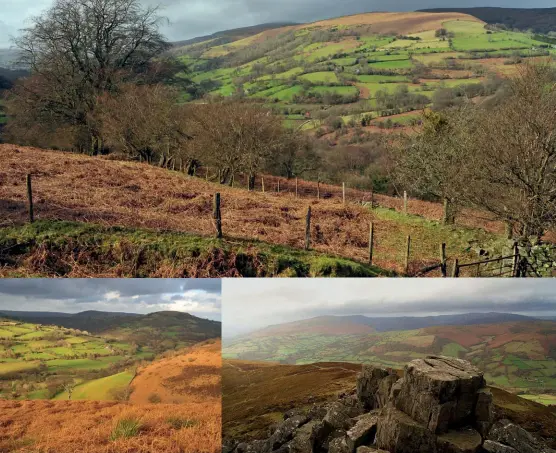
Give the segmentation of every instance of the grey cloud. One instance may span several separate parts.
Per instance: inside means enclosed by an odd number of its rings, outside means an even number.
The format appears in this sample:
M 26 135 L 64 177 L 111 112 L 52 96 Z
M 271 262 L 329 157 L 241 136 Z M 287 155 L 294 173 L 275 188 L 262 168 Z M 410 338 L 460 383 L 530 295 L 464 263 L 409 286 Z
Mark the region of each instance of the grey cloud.
M 340 280 L 254 280 L 238 282 L 225 279 L 223 286 L 223 325 L 225 338 L 257 329 L 270 325 L 328 315 L 407 316 L 421 316 L 462 313 L 508 312 L 537 316 L 556 316 L 556 280 L 464 279 L 414 279 Z
M 86 279 L 6 279 L 0 281 L 0 309 L 12 310 L 68 312 L 73 313 L 86 310 L 119 311 L 138 313 L 146 313 L 165 310 L 185 311 L 198 316 L 220 319 L 221 295 L 221 283 L 219 279 Z

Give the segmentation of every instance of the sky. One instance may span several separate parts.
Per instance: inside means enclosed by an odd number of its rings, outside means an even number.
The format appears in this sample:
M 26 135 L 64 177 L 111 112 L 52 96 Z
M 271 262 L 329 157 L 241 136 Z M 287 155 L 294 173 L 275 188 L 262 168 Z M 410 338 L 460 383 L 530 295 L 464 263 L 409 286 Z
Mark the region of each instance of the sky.
M 451 314 L 496 312 L 503 313 L 513 313 L 532 316 L 556 316 L 556 279 L 539 280 L 535 279 L 336 279 L 313 280 L 309 279 L 275 280 L 261 279 L 245 280 L 225 279 L 223 283 L 223 338 L 229 338 L 271 325 L 301 320 L 326 315 L 364 315 L 373 317 L 394 316 L 429 316 Z
M 523 7 L 523 2 L 516 0 L 392 0 L 386 3 L 378 0 L 222 0 L 140 0 L 146 5 L 162 5 L 162 14 L 171 20 L 162 29 L 171 41 L 178 41 L 229 29 L 271 22 L 309 22 L 327 18 L 372 11 L 404 11 L 428 8 L 451 7 L 497 6 L 504 7 Z M 18 30 L 29 25 L 29 18 L 39 13 L 53 4 L 53 0 L 0 0 L 0 48 L 10 47 L 9 36 L 17 34 Z M 554 0 L 533 0 L 527 3 L 527 7 L 532 8 L 554 7 Z
M 0 309 L 22 311 L 43 311 L 73 313 L 91 310 L 146 314 L 159 311 L 177 311 L 186 312 L 199 317 L 215 320 L 221 320 L 221 279 L 5 279 L 0 281 Z

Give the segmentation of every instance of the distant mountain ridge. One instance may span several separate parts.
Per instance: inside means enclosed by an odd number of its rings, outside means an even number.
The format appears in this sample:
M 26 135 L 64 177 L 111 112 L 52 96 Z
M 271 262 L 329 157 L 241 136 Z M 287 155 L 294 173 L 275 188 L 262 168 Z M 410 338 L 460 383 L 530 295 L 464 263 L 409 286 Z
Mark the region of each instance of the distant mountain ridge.
M 258 336 L 292 333 L 311 331 L 318 325 L 318 333 L 326 333 L 327 327 L 331 333 L 338 333 L 340 327 L 344 328 L 343 333 L 370 333 L 374 331 L 381 332 L 404 330 L 411 330 L 436 326 L 493 324 L 520 321 L 533 321 L 538 318 L 508 313 L 471 313 L 452 315 L 444 315 L 421 317 L 370 317 L 362 315 L 340 316 L 322 316 L 304 320 L 269 326 L 246 335 L 247 336 L 253 335 Z
M 223 44 L 256 35 L 264 31 L 294 25 L 298 25 L 298 23 L 292 22 L 278 22 L 274 23 L 266 23 L 226 30 L 219 31 L 212 34 L 197 37 L 172 43 L 173 47 L 178 47 L 190 45 L 210 40 L 219 40 L 219 44 Z
M 515 28 L 521 30 L 527 30 L 531 29 L 537 33 L 547 33 L 551 31 L 556 31 L 556 8 L 512 8 L 490 7 L 476 7 L 472 8 L 446 8 L 424 9 L 419 11 L 428 12 L 459 12 L 471 15 L 480 19 L 490 24 L 494 24 L 498 23 L 503 24 L 510 28 Z
M 153 344 L 154 342 L 173 341 L 179 344 L 184 343 L 194 343 L 221 336 L 221 322 L 200 318 L 187 313 L 172 311 L 164 311 L 152 313 L 146 315 L 117 312 L 87 311 L 74 314 L 61 313 L 12 311 L 6 310 L 0 310 L 0 315 L 30 323 L 55 325 L 67 328 L 73 328 L 108 337 L 128 341 L 134 341 L 140 344 Z

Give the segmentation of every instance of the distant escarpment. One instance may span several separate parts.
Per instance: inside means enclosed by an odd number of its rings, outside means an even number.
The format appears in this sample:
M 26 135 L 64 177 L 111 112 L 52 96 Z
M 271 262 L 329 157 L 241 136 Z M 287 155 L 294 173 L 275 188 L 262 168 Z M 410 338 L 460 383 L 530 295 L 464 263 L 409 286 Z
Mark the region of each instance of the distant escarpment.
M 513 417 L 511 410 L 505 410 L 493 402 L 493 395 L 498 389 L 487 389 L 483 373 L 469 362 L 459 359 L 441 356 L 429 356 L 406 364 L 402 378 L 393 370 L 364 365 L 357 379 L 356 388 L 350 392 L 340 394 L 337 400 L 323 405 L 315 405 L 310 409 L 293 408 L 284 414 L 284 420 L 270 428 L 266 439 L 240 443 L 228 441 L 222 450 L 227 453 L 327 453 L 556 453 L 553 449 L 556 439 L 549 437 L 554 435 L 556 424 L 555 414 L 548 414 L 547 418 L 536 417 L 532 422 L 521 416 Z

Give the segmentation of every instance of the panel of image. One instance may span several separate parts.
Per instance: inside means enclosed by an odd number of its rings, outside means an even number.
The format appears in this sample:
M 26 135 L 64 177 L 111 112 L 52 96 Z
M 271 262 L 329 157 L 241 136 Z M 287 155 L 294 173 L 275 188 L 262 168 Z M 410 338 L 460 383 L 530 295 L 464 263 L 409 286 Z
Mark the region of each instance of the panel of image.
M 220 316 L 221 280 L 51 279 L 0 280 L 0 452 L 110 453 L 114 452 L 169 453 L 184 451 L 215 453 L 221 450 L 221 327 Z
M 537 282 L 529 280 L 468 279 L 427 281 L 422 279 L 337 280 L 262 280 L 241 281 L 229 279 L 223 283 L 223 439 L 225 451 L 238 453 L 244 451 L 267 452 L 275 451 L 384 453 L 503 452 L 553 452 L 556 444 L 556 280 Z

